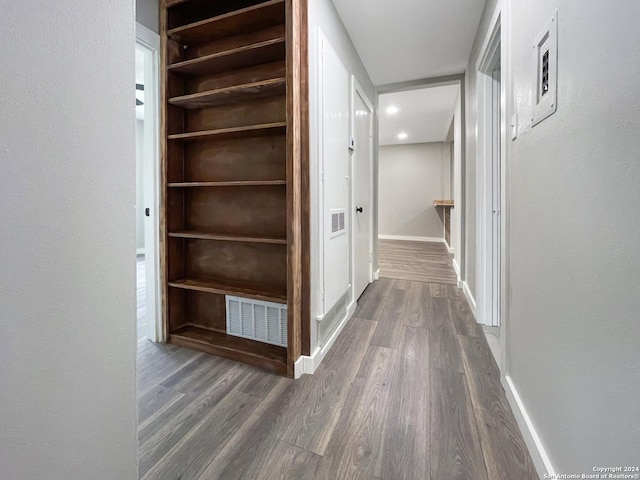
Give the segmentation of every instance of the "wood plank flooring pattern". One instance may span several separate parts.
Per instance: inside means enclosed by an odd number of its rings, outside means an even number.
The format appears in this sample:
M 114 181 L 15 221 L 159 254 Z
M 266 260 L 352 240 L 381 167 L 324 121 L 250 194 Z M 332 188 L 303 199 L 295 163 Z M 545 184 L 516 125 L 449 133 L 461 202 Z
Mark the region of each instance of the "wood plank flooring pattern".
M 489 348 L 455 287 L 383 278 L 369 286 L 359 301 L 356 312 L 315 375 L 292 381 L 228 360 L 175 347 L 144 342 L 139 353 L 139 475 L 144 480 L 320 479 L 505 480 L 532 480 L 538 478 L 499 381 L 499 375 Z
M 451 262 L 453 257 L 447 250 L 443 243 L 387 240 L 379 240 L 379 260 L 380 276 L 390 278 L 412 281 L 453 285 L 457 285 L 457 278 Z

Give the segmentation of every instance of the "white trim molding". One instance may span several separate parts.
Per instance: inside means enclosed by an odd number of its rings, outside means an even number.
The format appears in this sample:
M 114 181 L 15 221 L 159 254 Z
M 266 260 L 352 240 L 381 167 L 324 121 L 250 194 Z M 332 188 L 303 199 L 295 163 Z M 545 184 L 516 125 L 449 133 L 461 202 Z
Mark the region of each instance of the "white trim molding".
M 456 258 L 452 259 L 452 264 L 458 280 L 458 284 L 459 283 L 461 282 L 460 275 L 460 268 L 458 264 Z
M 332 347 L 349 320 L 354 314 L 356 307 L 356 302 L 352 301 L 348 307 L 345 315 L 329 338 L 325 342 L 322 346 L 317 348 L 310 356 L 300 356 L 294 365 L 294 379 L 298 379 L 304 374 L 314 374 L 316 370 Z
M 379 235 L 378 238 L 380 240 L 389 240 L 406 241 L 425 242 L 446 243 L 444 238 L 436 237 L 411 236 L 387 235 Z
M 477 316 L 476 311 L 477 307 L 476 302 L 468 286 L 467 282 L 462 282 L 463 284 L 463 292 L 468 302 L 473 315 L 477 322 Z
M 540 477 L 549 478 L 557 478 L 556 472 L 547 454 L 543 444 L 529 416 L 513 382 L 510 376 L 505 375 L 502 382 L 507 397 L 515 416 L 537 471 Z
M 377 269 L 374 273 L 374 280 L 376 281 L 380 279 L 380 269 Z

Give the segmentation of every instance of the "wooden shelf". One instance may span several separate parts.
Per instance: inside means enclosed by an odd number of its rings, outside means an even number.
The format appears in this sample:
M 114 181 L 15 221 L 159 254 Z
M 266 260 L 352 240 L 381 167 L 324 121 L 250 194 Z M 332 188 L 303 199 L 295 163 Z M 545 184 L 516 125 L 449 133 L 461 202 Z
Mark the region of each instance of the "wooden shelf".
M 223 38 L 239 35 L 248 31 L 260 30 L 272 26 L 282 24 L 285 13 L 284 0 L 273 0 L 267 2 L 183 26 L 171 29 L 166 33 L 172 38 L 186 45 L 199 44 Z
M 177 134 L 168 135 L 168 140 L 177 140 L 191 142 L 195 141 L 222 140 L 253 137 L 286 135 L 286 122 L 273 123 L 230 128 Z
M 257 65 L 274 62 L 285 58 L 285 37 L 281 36 L 276 38 L 204 56 L 194 59 L 173 64 L 168 67 L 169 72 L 195 76 L 207 75 Z
M 226 241 L 252 243 L 280 244 L 284 245 L 288 244 L 286 238 L 270 236 L 262 236 L 239 234 L 221 234 L 190 231 L 184 231 L 180 232 L 170 232 L 168 237 L 178 238 L 211 240 Z
M 278 303 L 287 303 L 286 293 L 280 292 L 268 291 L 252 285 L 243 285 L 221 280 L 209 280 L 183 279 L 169 282 L 170 287 L 224 295 L 233 295 Z
M 452 200 L 434 200 L 434 206 L 437 207 L 446 207 L 453 208 L 454 206 L 454 201 Z
M 176 106 L 189 109 L 203 108 L 264 98 L 286 94 L 286 82 L 285 78 L 276 78 L 263 81 L 248 83 L 225 88 L 208 91 L 176 97 L 169 99 L 169 103 Z
M 184 347 L 197 349 L 212 354 L 240 361 L 267 369 L 279 374 L 286 374 L 287 368 L 287 349 L 279 346 L 258 342 L 195 326 L 185 326 L 169 333 L 169 343 Z
M 286 185 L 286 180 L 257 180 L 255 181 L 232 181 L 210 182 L 179 182 L 169 183 L 167 187 L 174 188 L 186 188 L 209 187 L 241 187 L 245 186 L 249 187 L 254 186 L 269 186 Z

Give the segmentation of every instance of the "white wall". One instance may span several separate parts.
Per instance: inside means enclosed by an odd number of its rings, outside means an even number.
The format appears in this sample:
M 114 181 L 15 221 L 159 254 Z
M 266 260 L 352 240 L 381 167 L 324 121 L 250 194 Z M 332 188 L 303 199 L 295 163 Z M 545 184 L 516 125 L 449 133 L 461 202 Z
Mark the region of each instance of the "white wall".
M 444 181 L 445 145 L 441 142 L 436 143 L 414 144 L 387 146 L 379 146 L 379 202 L 378 211 L 379 235 L 430 238 L 443 238 L 444 231 L 442 210 L 434 207 L 434 200 L 444 198 Z
M 0 206 L 0 324 L 0 476 L 7 479 L 132 480 L 136 478 L 135 290 L 134 191 L 134 4 L 127 0 L 94 1 L 89 9 L 84 1 L 48 2 L 25 0 L 18 2 L 2 1 L 3 27 L 0 31 L 0 53 L 3 63 L 0 79 Z
M 136 21 L 158 34 L 160 30 L 159 25 L 159 0 L 136 0 Z
M 321 266 L 323 262 L 321 255 L 320 243 L 322 214 L 319 205 L 319 194 L 321 186 L 321 181 L 319 173 L 320 161 L 318 154 L 318 121 L 322 114 L 317 108 L 319 91 L 318 78 L 319 73 L 318 36 L 318 28 L 322 29 L 325 36 L 337 54 L 350 75 L 354 75 L 369 97 L 373 99 L 373 85 L 335 9 L 331 0 L 309 0 L 309 79 L 310 101 L 310 183 L 311 205 L 311 327 L 311 354 L 319 347 L 317 322 L 315 317 L 319 314 L 322 300 Z M 340 311 L 335 314 L 339 317 L 335 321 L 340 321 L 346 312 Z M 331 322 L 334 320 L 325 318 L 324 322 Z
M 640 4 L 633 0 L 598 2 L 544 0 L 537 2 L 509 2 L 511 12 L 503 16 L 511 73 L 507 78 L 514 93 L 507 98 L 507 116 L 517 112 L 520 122 L 517 141 L 510 142 L 507 234 L 509 290 L 505 337 L 506 371 L 518 394 L 555 473 L 591 473 L 594 466 L 638 465 L 640 458 L 640 358 L 638 313 L 640 309 L 640 254 L 637 247 L 640 236 L 637 207 L 640 203 L 640 163 L 638 156 L 640 121 L 640 49 L 640 31 L 637 27 Z M 557 7 L 559 14 L 558 56 L 559 60 L 557 112 L 535 127 L 531 126 L 533 90 L 532 42 Z M 471 117 L 469 132 L 476 127 Z

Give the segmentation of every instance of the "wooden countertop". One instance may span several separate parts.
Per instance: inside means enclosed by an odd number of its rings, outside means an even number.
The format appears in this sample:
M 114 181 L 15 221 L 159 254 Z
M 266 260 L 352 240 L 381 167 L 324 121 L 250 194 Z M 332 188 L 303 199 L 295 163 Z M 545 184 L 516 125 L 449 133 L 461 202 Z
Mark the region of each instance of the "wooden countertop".
M 434 200 L 434 206 L 437 207 L 442 207 L 453 208 L 454 206 L 454 201 L 452 200 Z

